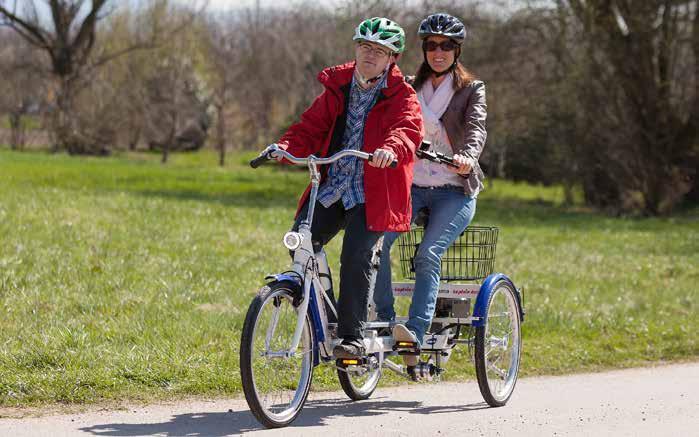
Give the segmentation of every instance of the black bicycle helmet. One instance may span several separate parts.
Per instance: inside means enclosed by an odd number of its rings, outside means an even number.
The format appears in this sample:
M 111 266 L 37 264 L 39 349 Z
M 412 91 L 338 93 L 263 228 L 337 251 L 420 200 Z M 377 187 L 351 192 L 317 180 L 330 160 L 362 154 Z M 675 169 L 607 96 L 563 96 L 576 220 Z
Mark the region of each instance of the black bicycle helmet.
M 418 30 L 418 36 L 423 40 L 429 36 L 438 35 L 444 36 L 449 38 L 460 44 L 466 39 L 466 29 L 463 23 L 458 19 L 450 14 L 442 13 L 436 13 L 429 16 L 422 21 Z
M 432 71 L 438 77 L 451 72 L 455 69 L 458 63 L 458 59 L 461 53 L 461 45 L 465 39 L 466 35 L 466 29 L 464 25 L 460 20 L 453 16 L 445 13 L 439 13 L 430 15 L 421 22 L 418 31 L 418 35 L 424 42 L 427 37 L 432 36 L 445 36 L 458 44 L 455 51 L 454 63 L 447 70 L 440 72 Z M 431 68 L 427 59 L 427 53 L 423 46 L 423 55 L 425 64 Z

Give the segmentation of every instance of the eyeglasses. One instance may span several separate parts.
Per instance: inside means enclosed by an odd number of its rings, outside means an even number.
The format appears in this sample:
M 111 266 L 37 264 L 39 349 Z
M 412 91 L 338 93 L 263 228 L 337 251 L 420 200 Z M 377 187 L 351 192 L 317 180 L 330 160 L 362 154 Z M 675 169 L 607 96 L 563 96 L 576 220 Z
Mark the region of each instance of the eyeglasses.
M 359 46 L 360 51 L 365 55 L 372 53 L 377 57 L 381 58 L 382 57 L 388 57 L 391 53 L 387 51 L 377 47 L 373 47 L 373 46 L 367 43 L 360 43 Z
M 424 40 L 422 46 L 424 50 L 429 52 L 434 51 L 439 47 L 441 50 L 446 52 L 454 50 L 460 45 L 456 43 L 450 39 L 449 40 L 445 40 L 440 43 L 434 41 Z

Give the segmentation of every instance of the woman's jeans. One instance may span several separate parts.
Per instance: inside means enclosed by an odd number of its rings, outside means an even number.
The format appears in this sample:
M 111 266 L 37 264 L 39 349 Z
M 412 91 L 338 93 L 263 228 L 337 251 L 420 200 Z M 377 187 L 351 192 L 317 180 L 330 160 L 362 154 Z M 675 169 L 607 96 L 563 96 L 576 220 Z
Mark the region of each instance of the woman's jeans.
M 447 249 L 467 227 L 473 218 L 476 210 L 476 199 L 465 195 L 462 188 L 452 186 L 429 188 L 412 186 L 412 220 L 414 221 L 419 210 L 426 207 L 429 211 L 429 220 L 414 261 L 415 271 L 415 284 L 406 327 L 415 333 L 420 344 L 431 322 L 435 309 L 440 280 L 441 260 Z M 378 320 L 389 321 L 395 320 L 394 300 L 391 284 L 390 248 L 400 234 L 391 232 L 385 234 L 380 264 L 374 295 Z

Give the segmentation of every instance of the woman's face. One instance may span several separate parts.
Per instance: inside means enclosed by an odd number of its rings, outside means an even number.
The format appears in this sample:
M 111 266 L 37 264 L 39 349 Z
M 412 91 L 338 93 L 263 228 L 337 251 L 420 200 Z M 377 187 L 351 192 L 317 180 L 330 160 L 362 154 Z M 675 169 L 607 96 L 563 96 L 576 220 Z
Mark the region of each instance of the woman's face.
M 433 46 L 434 50 L 426 50 L 426 55 L 427 61 L 434 72 L 442 72 L 448 69 L 454 63 L 456 51 L 455 53 L 456 46 L 452 43 L 453 49 L 445 51 L 440 45 L 447 41 L 450 41 L 449 38 L 438 35 L 430 36 L 425 40 L 426 45 Z

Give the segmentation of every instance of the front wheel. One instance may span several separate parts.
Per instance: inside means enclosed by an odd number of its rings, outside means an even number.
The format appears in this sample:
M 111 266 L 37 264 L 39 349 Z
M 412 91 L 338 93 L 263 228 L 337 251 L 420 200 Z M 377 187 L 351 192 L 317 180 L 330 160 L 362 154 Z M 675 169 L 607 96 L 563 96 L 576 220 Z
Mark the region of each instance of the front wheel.
M 521 346 L 520 314 L 518 301 L 512 284 L 504 280 L 500 280 L 495 285 L 486 308 L 484 325 L 476 328 L 475 345 L 475 367 L 480 390 L 484 399 L 490 406 L 497 407 L 505 405 L 511 396 L 517 380 L 520 362 Z
M 298 310 L 294 305 L 294 291 L 290 284 L 281 282 L 273 285 L 256 296 L 249 307 L 241 336 L 240 365 L 243 390 L 251 411 L 262 424 L 271 428 L 286 426 L 298 416 L 307 398 L 310 388 L 313 371 L 313 352 L 315 345 L 312 327 L 308 314 L 305 318 L 298 348 L 289 354 L 298 319 Z
M 357 401 L 367 399 L 372 395 L 376 388 L 381 376 L 381 368 L 375 356 L 369 356 L 367 364 L 360 366 L 349 366 L 345 368 L 338 368 L 337 371 L 339 381 L 343 390 L 351 400 Z

